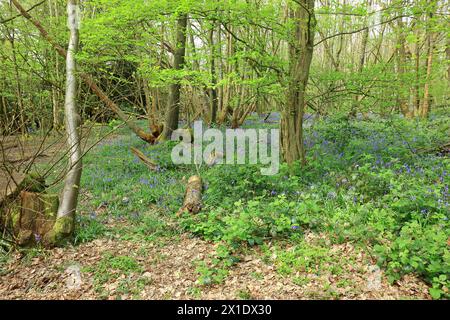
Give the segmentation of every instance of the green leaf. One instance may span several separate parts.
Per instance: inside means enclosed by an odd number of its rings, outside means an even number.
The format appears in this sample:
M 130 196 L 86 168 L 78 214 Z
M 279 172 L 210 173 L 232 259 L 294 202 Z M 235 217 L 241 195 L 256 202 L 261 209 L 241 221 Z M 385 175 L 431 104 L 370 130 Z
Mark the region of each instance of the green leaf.
M 430 287 L 429 292 L 433 299 L 440 299 L 441 296 L 443 292 L 441 289 L 435 288 L 431 288 Z

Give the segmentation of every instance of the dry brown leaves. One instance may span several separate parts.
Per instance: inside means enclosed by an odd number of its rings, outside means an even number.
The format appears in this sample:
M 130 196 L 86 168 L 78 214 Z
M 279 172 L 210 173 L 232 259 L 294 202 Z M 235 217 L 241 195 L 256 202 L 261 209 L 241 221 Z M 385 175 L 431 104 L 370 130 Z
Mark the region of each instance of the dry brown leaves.
M 427 286 L 415 277 L 407 275 L 395 285 L 390 285 L 380 270 L 379 282 L 374 287 L 367 283 L 374 273 L 373 263 L 369 257 L 349 244 L 333 245 L 330 250 L 334 256 L 351 257 L 344 273 L 338 276 L 326 272 L 319 275 L 299 272 L 283 277 L 278 273 L 273 262 L 262 261 L 260 252 L 254 250 L 242 257 L 241 261 L 231 269 L 229 275 L 222 284 L 199 287 L 196 283 L 198 276 L 194 262 L 199 260 L 208 261 L 215 253 L 215 245 L 185 234 L 177 241 L 168 241 L 163 245 L 152 243 L 141 243 L 128 241 L 101 239 L 75 247 L 59 248 L 47 251 L 31 259 L 25 259 L 18 254 L 11 258 L 5 267 L 7 273 L 0 277 L 0 296 L 4 299 L 97 299 L 102 298 L 94 288 L 93 273 L 84 271 L 89 267 L 95 267 L 105 254 L 109 253 L 115 256 L 124 255 L 132 257 L 141 265 L 142 273 L 127 275 L 111 271 L 112 278 L 102 286 L 109 294 L 108 299 L 120 298 L 125 299 L 239 299 L 241 292 L 245 292 L 253 299 L 416 299 L 429 299 Z M 142 278 L 146 280 L 138 295 L 126 294 L 117 295 L 118 286 L 127 276 L 132 283 Z M 70 279 L 73 270 L 80 270 L 81 280 L 77 285 Z M 308 280 L 300 283 L 293 281 L 294 278 Z M 310 236 L 306 236 L 307 241 L 314 241 Z M 199 288 L 194 295 L 193 288 Z

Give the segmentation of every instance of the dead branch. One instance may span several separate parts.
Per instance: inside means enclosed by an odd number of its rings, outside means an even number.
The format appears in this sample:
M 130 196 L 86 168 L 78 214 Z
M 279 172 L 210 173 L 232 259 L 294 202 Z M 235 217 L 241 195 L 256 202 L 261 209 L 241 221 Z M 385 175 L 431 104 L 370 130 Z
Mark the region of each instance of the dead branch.
M 150 159 L 146 156 L 139 150 L 133 147 L 131 147 L 131 149 L 132 153 L 136 155 L 150 170 L 155 171 L 156 171 L 158 166 L 157 165 L 154 161 Z

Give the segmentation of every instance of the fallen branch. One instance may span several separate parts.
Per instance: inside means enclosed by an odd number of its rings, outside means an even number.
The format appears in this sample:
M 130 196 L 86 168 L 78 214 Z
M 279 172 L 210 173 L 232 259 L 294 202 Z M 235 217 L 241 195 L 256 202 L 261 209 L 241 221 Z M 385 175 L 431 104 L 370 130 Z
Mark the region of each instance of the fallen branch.
M 150 159 L 137 149 L 133 147 L 131 147 L 131 149 L 132 153 L 136 155 L 150 170 L 155 171 L 156 171 L 158 166 L 157 165 L 154 161 Z
M 420 153 L 437 153 L 446 154 L 450 154 L 450 142 L 448 142 L 446 143 L 428 148 L 424 148 L 417 150 L 419 154 Z
M 202 205 L 202 189 L 203 185 L 202 182 L 201 177 L 197 176 L 191 176 L 188 181 L 184 200 L 183 205 L 177 213 L 177 216 L 181 216 L 181 215 L 186 212 L 195 214 L 201 211 Z

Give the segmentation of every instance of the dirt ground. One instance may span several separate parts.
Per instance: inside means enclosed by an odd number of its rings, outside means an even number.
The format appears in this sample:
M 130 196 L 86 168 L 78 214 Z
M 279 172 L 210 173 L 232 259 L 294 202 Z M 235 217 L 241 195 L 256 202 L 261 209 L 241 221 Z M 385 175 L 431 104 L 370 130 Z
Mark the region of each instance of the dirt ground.
M 20 184 L 24 177 L 24 171 L 32 164 L 40 164 L 45 163 L 56 164 L 55 169 L 62 172 L 66 163 L 62 159 L 66 145 L 66 138 L 64 133 L 56 133 L 49 136 L 22 136 L 18 135 L 12 136 L 0 136 L 0 201 L 16 189 L 17 184 Z M 92 138 L 90 139 L 82 139 L 82 149 L 86 150 L 100 142 Z M 101 126 L 93 128 L 84 128 L 84 136 L 89 137 L 89 133 L 93 130 L 101 130 Z M 116 137 L 112 134 L 103 138 L 102 143 L 112 140 Z
M 62 137 L 58 139 L 55 137 L 46 139 L 34 137 L 30 138 L 19 136 L 9 136 L 7 137 L 0 137 L 0 200 L 15 190 L 16 184 L 19 184 L 23 180 L 24 176 L 23 172 L 30 163 L 36 163 L 49 162 L 54 158 L 58 151 L 62 148 L 64 141 Z

